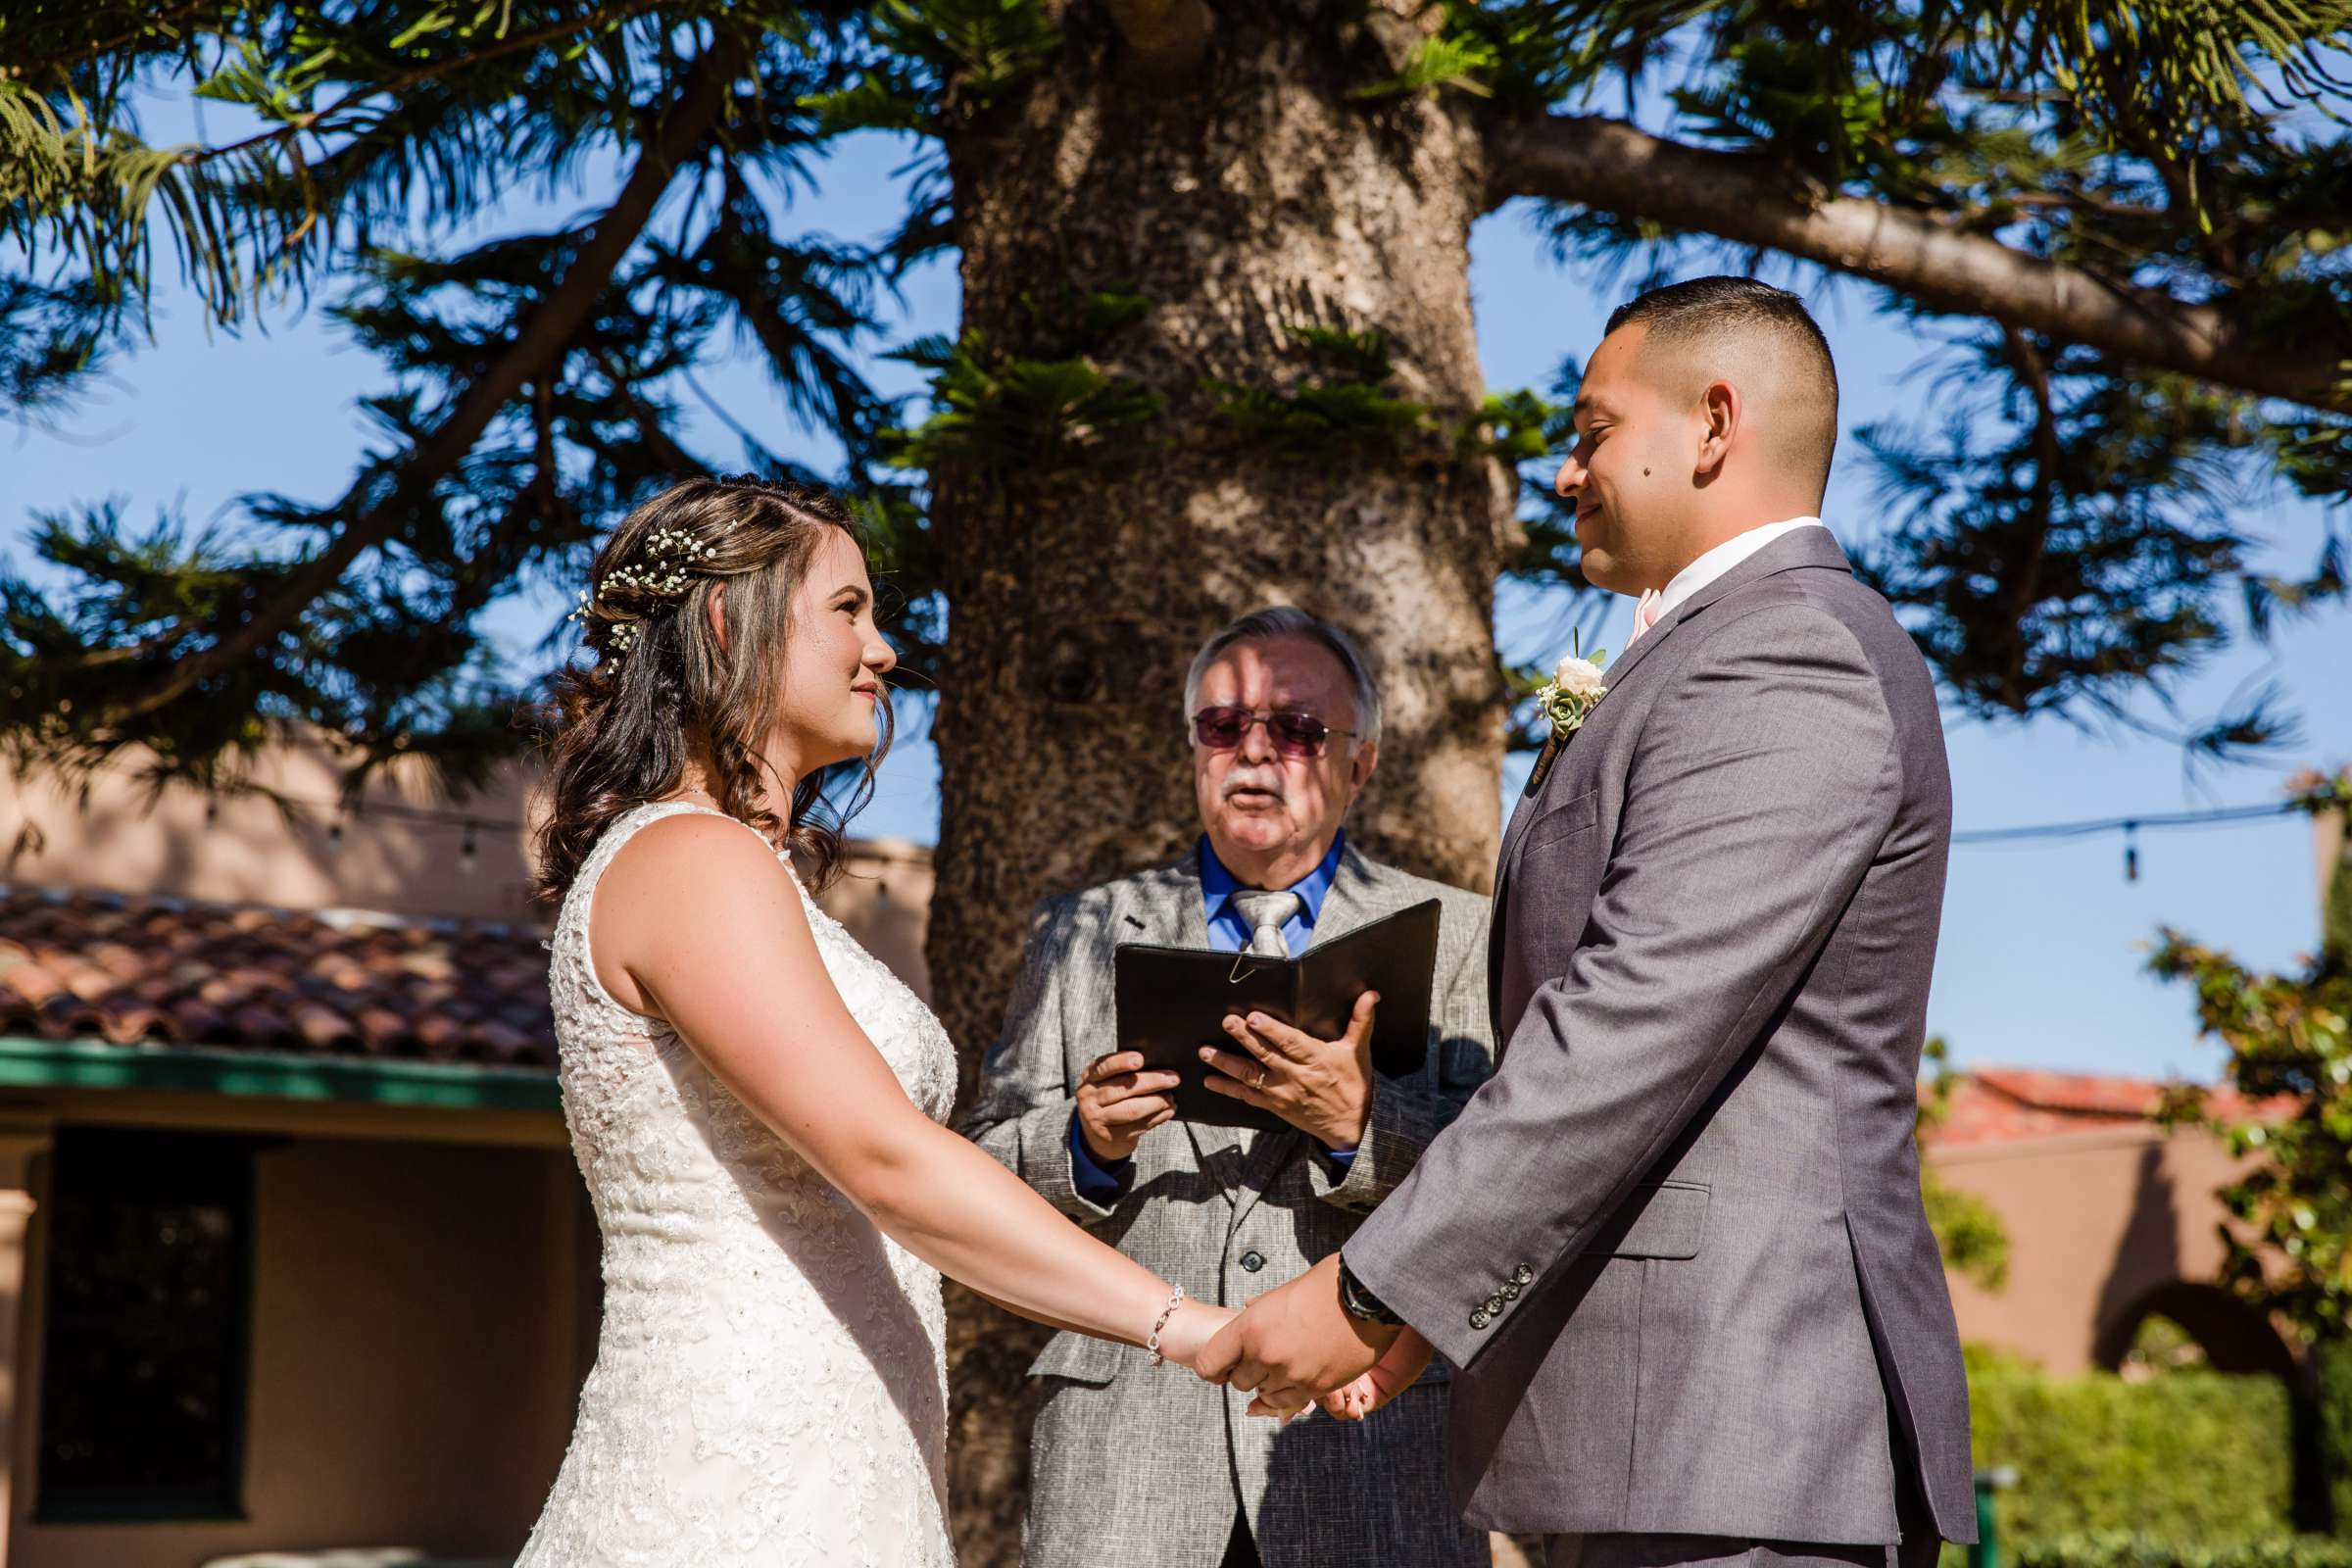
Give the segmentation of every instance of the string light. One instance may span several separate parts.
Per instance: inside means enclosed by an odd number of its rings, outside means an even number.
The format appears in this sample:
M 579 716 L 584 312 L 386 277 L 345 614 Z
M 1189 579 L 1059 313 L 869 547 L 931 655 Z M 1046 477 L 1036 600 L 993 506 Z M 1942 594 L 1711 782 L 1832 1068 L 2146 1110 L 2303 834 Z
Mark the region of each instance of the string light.
M 1955 848 L 2075 839 L 2119 831 L 2125 839 L 2123 864 L 2125 881 L 2134 883 L 2139 879 L 2140 859 L 2137 840 L 2140 830 L 2190 829 L 2270 819 L 2346 804 L 2334 790 L 2326 787 L 2276 803 L 2139 816 L 2092 819 L 1953 833 L 1950 841 Z
M 2114 833 L 2124 835 L 2124 873 L 2126 881 L 2137 882 L 2139 869 L 2138 832 L 2224 826 L 2309 812 L 2316 807 L 2346 804 L 2325 786 L 2319 791 L 2273 803 L 2169 813 L 2145 814 L 1958 831 L 1950 835 L 1953 848 L 2066 840 Z M 526 825 L 519 820 L 491 818 L 389 803 L 370 802 L 367 813 L 387 820 L 430 826 L 456 826 L 461 830 L 460 868 L 469 873 L 479 866 L 479 833 L 519 834 Z M 346 817 L 358 813 L 314 803 L 288 800 L 279 803 L 290 808 L 336 812 L 326 831 L 331 846 L 340 849 L 344 839 Z M 218 824 L 220 803 L 208 798 L 204 818 L 208 829 Z M 860 856 L 862 859 L 898 860 L 902 857 Z
M 2313 798 L 2305 797 L 2267 804 L 2174 813 L 2164 813 L 1955 832 L 1950 840 L 1955 847 L 2032 840 L 2082 837 L 2109 832 L 2132 833 L 2138 829 L 2189 828 L 2262 819 L 2309 811 Z M 2329 797 L 2324 794 L 2319 799 L 2323 805 Z

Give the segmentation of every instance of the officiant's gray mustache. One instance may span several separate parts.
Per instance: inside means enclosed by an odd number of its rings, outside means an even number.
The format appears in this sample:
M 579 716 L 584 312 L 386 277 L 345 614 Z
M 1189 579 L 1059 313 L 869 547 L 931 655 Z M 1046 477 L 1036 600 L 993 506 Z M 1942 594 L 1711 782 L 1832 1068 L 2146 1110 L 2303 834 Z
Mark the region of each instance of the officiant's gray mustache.
M 1230 801 L 1241 790 L 1255 790 L 1271 794 L 1279 799 L 1284 796 L 1282 781 L 1277 771 L 1254 769 L 1235 770 L 1222 782 L 1220 800 Z

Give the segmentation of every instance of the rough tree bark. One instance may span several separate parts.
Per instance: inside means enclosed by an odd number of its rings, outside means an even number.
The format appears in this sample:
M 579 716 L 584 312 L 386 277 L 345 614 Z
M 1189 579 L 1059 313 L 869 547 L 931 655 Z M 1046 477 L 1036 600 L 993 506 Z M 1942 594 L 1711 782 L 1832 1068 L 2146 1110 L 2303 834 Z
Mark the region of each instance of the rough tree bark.
M 963 1054 L 964 1088 L 998 1028 L 1034 901 L 1176 857 L 1197 835 L 1181 703 L 1185 667 L 1201 638 L 1234 613 L 1272 602 L 1294 602 L 1348 626 L 1375 660 L 1388 706 L 1381 770 L 1351 829 L 1365 849 L 1418 871 L 1483 888 L 1495 853 L 1503 707 L 1491 628 L 1493 588 L 1511 508 L 1501 466 L 1454 443 L 1483 395 L 1467 278 L 1467 237 L 1487 185 L 1475 128 L 1445 100 L 1350 101 L 1348 91 L 1395 71 L 1411 0 L 1373 13 L 1332 0 L 1219 7 L 1213 36 L 1194 50 L 1139 49 L 1121 32 L 1139 7 L 1069 6 L 1065 44 L 1042 74 L 949 134 L 967 328 L 983 332 L 986 352 L 1052 360 L 1070 354 L 1077 299 L 1120 286 L 1149 298 L 1149 312 L 1085 347 L 1094 365 L 1164 397 L 1158 416 L 1043 461 L 934 472 L 934 517 L 953 618 L 937 714 L 943 819 L 928 947 L 938 1007 Z M 1027 1458 L 1021 1372 L 1042 1335 L 963 1298 L 951 1334 L 956 1413 L 953 1488 L 963 1562 L 1013 1563 Z M 1296 327 L 1381 331 L 1395 344 L 1395 391 L 1430 409 L 1432 433 L 1303 460 L 1282 458 L 1223 415 L 1214 382 L 1289 389 L 1317 369 Z

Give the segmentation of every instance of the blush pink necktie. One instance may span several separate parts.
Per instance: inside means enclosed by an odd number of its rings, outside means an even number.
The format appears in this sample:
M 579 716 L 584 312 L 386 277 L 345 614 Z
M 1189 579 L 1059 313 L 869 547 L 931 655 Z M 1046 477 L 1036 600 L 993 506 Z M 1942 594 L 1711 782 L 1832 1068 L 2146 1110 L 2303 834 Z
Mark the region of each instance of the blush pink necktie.
M 1650 590 L 1641 594 L 1635 612 L 1633 628 L 1625 646 L 1629 651 L 1655 623 L 1659 616 L 1659 606 L 1663 597 L 1658 591 Z

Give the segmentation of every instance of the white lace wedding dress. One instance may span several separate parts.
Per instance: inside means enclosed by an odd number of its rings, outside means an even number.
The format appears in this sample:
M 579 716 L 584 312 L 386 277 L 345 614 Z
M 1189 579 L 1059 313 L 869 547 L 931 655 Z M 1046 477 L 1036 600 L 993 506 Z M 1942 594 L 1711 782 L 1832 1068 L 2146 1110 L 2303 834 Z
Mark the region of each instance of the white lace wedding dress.
M 564 902 L 552 943 L 551 980 L 565 1117 L 603 1236 L 604 1311 L 597 1359 L 582 1391 L 574 1433 L 553 1492 L 515 1568 L 948 1568 L 954 1559 L 946 1525 L 944 1324 L 939 1276 L 884 1236 L 737 1101 L 670 1031 L 615 1004 L 593 973 L 587 922 L 597 881 L 624 841 L 651 821 L 702 807 L 659 802 L 619 816 L 597 844 Z M 828 974 L 918 1107 L 944 1121 L 956 1088 L 953 1050 L 939 1022 L 913 994 L 802 893 Z

